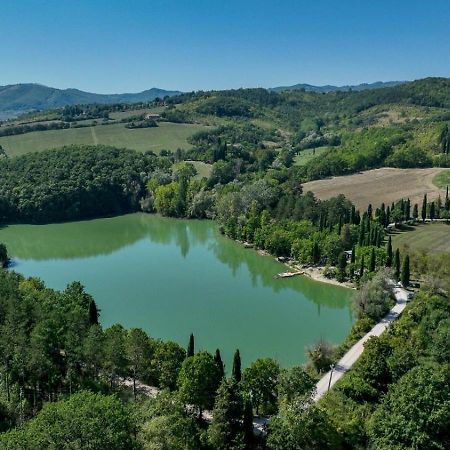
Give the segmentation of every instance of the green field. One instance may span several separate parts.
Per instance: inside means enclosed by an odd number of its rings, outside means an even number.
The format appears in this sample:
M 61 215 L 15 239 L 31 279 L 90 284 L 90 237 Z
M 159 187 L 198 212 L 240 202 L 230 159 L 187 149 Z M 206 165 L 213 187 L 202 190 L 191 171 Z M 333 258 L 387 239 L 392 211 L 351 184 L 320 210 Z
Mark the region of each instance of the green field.
M 212 165 L 210 164 L 205 163 L 201 161 L 188 161 L 192 164 L 193 164 L 197 171 L 197 175 L 195 176 L 199 179 L 201 179 L 204 177 L 208 178 L 211 173 L 212 167 Z
M 450 170 L 445 170 L 447 171 L 443 171 L 435 176 L 433 179 L 433 184 L 438 187 L 441 188 L 445 188 L 446 186 L 450 186 Z
M 315 149 L 307 149 L 303 150 L 295 157 L 294 162 L 295 165 L 302 166 L 308 163 L 309 161 L 323 153 L 328 147 L 319 147 Z
M 450 224 L 439 222 L 432 223 L 420 224 L 414 226 L 410 226 L 404 231 L 395 232 L 392 237 L 393 248 L 401 248 L 407 246 L 412 250 L 425 251 L 428 253 L 443 253 L 450 252 Z
M 19 135 L 0 137 L 0 144 L 10 156 L 16 156 L 35 151 L 39 151 L 74 144 L 96 145 L 101 144 L 128 148 L 140 151 L 152 150 L 156 153 L 163 149 L 172 150 L 179 148 L 191 148 L 186 139 L 196 132 L 207 127 L 196 124 L 182 124 L 161 122 L 157 128 L 127 129 L 124 124 L 100 125 L 94 127 L 76 128 L 61 130 L 39 131 Z

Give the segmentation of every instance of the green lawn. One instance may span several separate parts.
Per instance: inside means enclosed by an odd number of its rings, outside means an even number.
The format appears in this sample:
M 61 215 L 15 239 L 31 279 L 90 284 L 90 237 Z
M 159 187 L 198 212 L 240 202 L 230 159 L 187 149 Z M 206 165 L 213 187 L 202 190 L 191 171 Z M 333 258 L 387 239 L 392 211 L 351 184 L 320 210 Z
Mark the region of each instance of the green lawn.
M 124 147 L 140 151 L 153 150 L 156 154 L 162 149 L 175 150 L 179 148 L 191 148 L 186 139 L 196 132 L 207 127 L 196 124 L 181 124 L 161 122 L 157 128 L 127 129 L 124 124 L 98 125 L 94 127 L 76 128 L 61 130 L 40 131 L 13 136 L 0 137 L 0 144 L 6 151 L 8 155 L 16 156 L 30 152 L 60 147 L 66 145 L 77 144 L 98 145 L 96 144 L 112 145 L 118 147 Z
M 413 250 L 422 250 L 431 253 L 443 253 L 450 252 L 450 224 L 439 222 L 432 223 L 420 224 L 413 226 L 409 226 L 403 231 L 395 231 L 392 237 L 393 248 L 400 248 L 407 246 Z
M 303 150 L 295 157 L 294 162 L 295 165 L 302 166 L 308 163 L 309 161 L 323 153 L 328 147 L 319 147 L 314 150 L 315 149 L 307 149 Z
M 446 186 L 450 186 L 450 170 L 445 170 L 436 175 L 433 179 L 433 184 L 438 187 L 441 188 L 445 188 Z
M 204 177 L 208 178 L 210 174 L 212 169 L 212 165 L 210 164 L 205 163 L 201 161 L 188 161 L 193 164 L 197 171 L 197 175 L 195 176 L 199 179 L 201 179 Z

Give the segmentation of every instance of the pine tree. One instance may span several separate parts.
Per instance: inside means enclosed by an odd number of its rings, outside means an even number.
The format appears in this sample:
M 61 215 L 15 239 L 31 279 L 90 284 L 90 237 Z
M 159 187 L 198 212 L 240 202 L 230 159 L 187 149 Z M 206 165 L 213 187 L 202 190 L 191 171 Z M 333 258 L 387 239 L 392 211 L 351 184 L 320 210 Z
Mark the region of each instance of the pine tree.
M 406 255 L 403 261 L 402 269 L 401 274 L 401 280 L 402 284 L 404 287 L 408 287 L 410 283 L 410 262 L 409 255 Z
M 400 279 L 400 252 L 398 248 L 397 248 L 395 252 L 394 263 L 395 277 L 397 281 Z
M 89 324 L 92 325 L 97 325 L 100 323 L 98 322 L 99 316 L 99 311 L 97 307 L 96 303 L 94 299 L 92 299 L 89 304 Z
M 372 247 L 371 255 L 370 260 L 369 270 L 370 272 L 374 272 L 376 267 L 376 262 L 375 249 Z
M 392 267 L 393 259 L 393 253 L 391 236 L 389 236 L 388 241 L 387 248 L 386 267 Z
M 425 194 L 423 198 L 421 214 L 422 221 L 425 222 L 427 210 L 427 194 Z
M 219 349 L 216 349 L 214 359 L 216 363 L 219 368 L 220 374 L 221 372 L 221 377 L 224 378 L 225 374 L 224 370 L 224 366 Z
M 232 373 L 232 377 L 238 382 L 240 382 L 242 377 L 241 370 L 241 361 L 239 349 L 237 349 L 234 354 L 233 363 Z
M 189 342 L 186 355 L 187 357 L 191 357 L 194 356 L 195 350 L 194 335 L 191 333 L 190 335 Z

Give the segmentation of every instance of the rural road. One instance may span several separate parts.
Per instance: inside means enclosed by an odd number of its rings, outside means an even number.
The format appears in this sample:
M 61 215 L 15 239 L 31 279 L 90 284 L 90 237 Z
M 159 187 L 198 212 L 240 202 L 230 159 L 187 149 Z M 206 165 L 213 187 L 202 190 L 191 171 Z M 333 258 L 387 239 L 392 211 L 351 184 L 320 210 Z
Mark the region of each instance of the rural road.
M 395 321 L 405 308 L 408 300 L 406 290 L 395 286 L 393 290 L 396 300 L 396 304 L 383 319 L 379 322 L 364 336 L 346 352 L 344 356 L 339 360 L 335 366 L 332 375 L 330 371 L 325 374 L 316 385 L 316 392 L 313 399 L 316 402 L 347 372 L 363 353 L 364 348 L 364 344 L 371 336 L 380 336 L 389 326 L 394 321 Z M 330 375 L 331 377 L 331 384 L 330 381 Z

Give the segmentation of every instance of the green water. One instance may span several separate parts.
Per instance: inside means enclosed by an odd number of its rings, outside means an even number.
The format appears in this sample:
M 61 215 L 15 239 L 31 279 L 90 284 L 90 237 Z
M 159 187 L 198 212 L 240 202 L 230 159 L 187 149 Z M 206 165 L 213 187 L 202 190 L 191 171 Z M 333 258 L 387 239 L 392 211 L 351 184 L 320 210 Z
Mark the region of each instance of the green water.
M 0 241 L 5 243 L 13 260 L 13 269 L 27 276 L 38 276 L 52 288 L 62 289 L 73 280 L 80 280 L 95 298 L 101 310 L 101 322 L 106 326 L 119 322 L 126 327 L 141 327 L 154 337 L 173 340 L 185 346 L 192 331 L 195 336 L 197 349 L 215 350 L 220 347 L 227 366 L 231 366 L 232 353 L 239 347 L 245 366 L 258 357 L 274 357 L 284 366 L 291 366 L 305 361 L 304 348 L 322 336 L 335 343 L 342 342 L 351 327 L 352 319 L 348 301 L 351 291 L 300 277 L 274 280 L 274 274 L 287 270 L 285 266 L 266 256 L 261 256 L 220 235 L 215 224 L 211 222 L 167 219 L 152 215 L 134 214 L 119 217 L 72 223 L 44 225 L 13 225 L 0 229 Z

